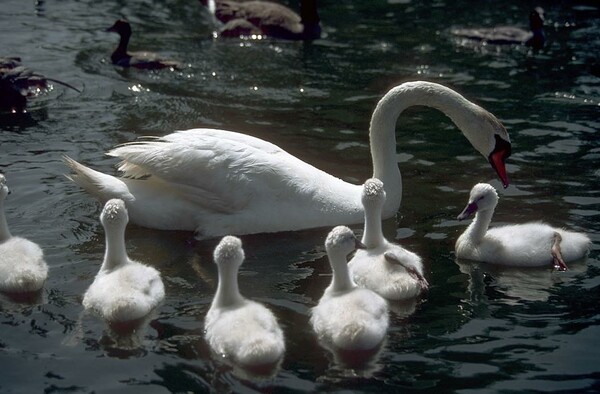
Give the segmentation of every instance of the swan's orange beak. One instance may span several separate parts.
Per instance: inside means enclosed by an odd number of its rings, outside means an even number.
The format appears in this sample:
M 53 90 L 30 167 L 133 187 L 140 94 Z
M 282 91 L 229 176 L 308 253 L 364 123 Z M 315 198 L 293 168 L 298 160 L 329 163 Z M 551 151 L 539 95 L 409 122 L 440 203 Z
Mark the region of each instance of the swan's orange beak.
M 505 165 L 505 160 L 510 156 L 511 152 L 511 144 L 497 135 L 495 135 L 496 142 L 495 147 L 491 154 L 489 156 L 489 161 L 492 166 L 497 173 L 505 189 L 510 185 L 507 177 Z

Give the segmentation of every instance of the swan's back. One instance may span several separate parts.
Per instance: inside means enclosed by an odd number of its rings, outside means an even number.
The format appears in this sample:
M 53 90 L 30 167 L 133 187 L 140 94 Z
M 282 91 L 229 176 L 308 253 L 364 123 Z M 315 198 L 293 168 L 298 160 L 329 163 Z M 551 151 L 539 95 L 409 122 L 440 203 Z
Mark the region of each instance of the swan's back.
M 166 209 L 184 204 L 194 206 L 193 212 L 186 217 L 194 219 L 200 228 L 199 235 L 208 237 L 230 233 L 241 234 L 295 230 L 326 225 L 323 218 L 327 218 L 333 224 L 357 222 L 361 220 L 360 187 L 345 182 L 295 157 L 273 144 L 260 139 L 231 131 L 212 129 L 194 129 L 176 132 L 157 139 L 148 139 L 114 148 L 108 154 L 122 159 L 119 169 L 129 178 L 147 178 L 143 180 L 122 179 L 126 183 L 137 189 L 137 196 L 146 187 L 148 195 L 154 196 L 154 185 L 172 193 L 172 203 L 167 202 Z M 132 217 L 138 223 L 147 221 L 136 217 L 144 208 L 137 209 L 136 200 L 130 203 Z

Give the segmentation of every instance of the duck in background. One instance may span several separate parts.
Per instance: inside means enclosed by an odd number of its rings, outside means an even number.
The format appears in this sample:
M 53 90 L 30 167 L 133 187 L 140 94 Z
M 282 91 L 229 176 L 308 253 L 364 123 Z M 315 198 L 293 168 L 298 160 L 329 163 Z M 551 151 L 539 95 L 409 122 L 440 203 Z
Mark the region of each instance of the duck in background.
M 205 337 L 213 351 L 219 355 L 227 358 L 244 368 L 263 368 L 267 370 L 276 365 L 281 359 L 285 350 L 285 345 L 283 333 L 271 311 L 261 304 L 243 297 L 240 293 L 238 283 L 238 271 L 245 257 L 240 238 L 232 236 L 224 236 L 214 251 L 214 260 L 218 268 L 219 280 L 217 290 L 205 319 Z
M 300 15 L 287 7 L 280 4 L 268 1 L 206 0 L 200 0 L 203 5 L 207 6 L 216 19 L 224 24 L 219 31 L 219 36 L 230 37 L 266 36 L 279 39 L 294 40 L 314 40 L 320 38 L 321 32 L 320 20 L 317 10 L 317 0 L 300 0 Z
M 154 268 L 130 259 L 127 254 L 124 235 L 128 219 L 128 213 L 123 201 L 118 199 L 111 199 L 106 203 L 100 216 L 100 220 L 104 228 L 106 244 L 104 258 L 99 271 L 83 298 L 83 306 L 101 316 L 111 324 L 119 324 L 139 321 L 146 317 L 164 298 L 165 294 L 163 282 L 158 271 Z
M 369 289 L 358 287 L 351 278 L 347 262 L 347 256 L 356 249 L 365 247 L 355 236 L 351 229 L 345 226 L 336 226 L 328 235 L 325 242 L 325 246 L 333 274 L 331 283 L 325 290 L 319 302 L 311 311 L 310 322 L 319 339 L 327 346 L 332 346 L 337 349 L 354 351 L 375 349 L 383 340 L 389 324 L 388 308 L 386 300 Z
M 118 33 L 120 37 L 119 45 L 114 51 L 111 56 L 111 60 L 113 64 L 123 67 L 132 67 L 140 69 L 145 69 L 154 70 L 166 68 L 177 69 L 181 67 L 179 62 L 172 60 L 160 58 L 158 55 L 151 52 L 128 52 L 128 48 L 129 40 L 132 34 L 132 30 L 129 22 L 123 19 L 119 19 L 110 27 L 105 31 Z
M 26 111 L 27 99 L 36 96 L 40 92 L 49 88 L 49 81 L 54 82 L 79 92 L 80 90 L 67 83 L 54 79 L 46 77 L 42 74 L 36 73 L 22 65 L 20 57 L 0 57 L 0 111 L 7 111 L 17 113 L 21 113 Z
M 459 37 L 496 45 L 509 45 L 520 44 L 529 46 L 535 49 L 540 49 L 544 46 L 545 40 L 544 27 L 544 10 L 540 7 L 536 7 L 530 12 L 529 16 L 530 30 L 528 31 L 517 27 L 509 26 L 502 26 L 490 28 L 472 28 L 454 29 L 450 32 Z
M 46 262 L 44 261 L 42 249 L 35 243 L 22 237 L 12 236 L 9 230 L 4 211 L 4 202 L 7 196 L 10 192 L 7 186 L 5 176 L 0 173 L 0 291 L 8 293 L 31 293 L 39 291 L 42 287 L 48 276 L 48 267 Z
M 366 181 L 363 186 L 362 201 L 364 208 L 365 223 L 362 241 L 366 248 L 357 250 L 354 256 L 348 264 L 353 279 L 358 286 L 370 289 L 389 300 L 405 300 L 416 297 L 429 286 L 423 274 L 423 265 L 420 257 L 414 253 L 386 240 L 382 232 L 381 214 L 386 198 L 383 183 L 377 179 L 373 178 Z
M 568 270 L 566 263 L 583 258 L 588 252 L 591 241 L 586 235 L 553 227 L 541 222 L 535 222 L 513 225 L 507 225 L 488 229 L 496 206 L 498 202 L 498 196 L 494 187 L 486 183 L 478 183 L 471 190 L 468 206 L 458 215 L 457 220 L 464 220 L 475 212 L 475 218 L 461 236 L 456 240 L 456 257 L 499 265 L 525 267 L 539 267 L 553 265 L 555 269 L 562 271 Z

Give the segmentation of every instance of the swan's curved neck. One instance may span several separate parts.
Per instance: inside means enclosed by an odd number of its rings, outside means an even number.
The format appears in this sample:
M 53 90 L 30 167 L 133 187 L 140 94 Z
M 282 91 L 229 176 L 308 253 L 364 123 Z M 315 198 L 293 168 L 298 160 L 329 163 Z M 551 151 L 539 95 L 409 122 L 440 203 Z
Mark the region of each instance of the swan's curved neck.
M 127 263 L 128 258 L 125 246 L 125 225 L 121 228 L 112 228 L 109 230 L 105 229 L 105 234 L 106 246 L 103 264 L 101 269 L 108 271 L 119 267 Z
M 12 236 L 9 230 L 4 211 L 4 201 L 0 199 L 0 243 L 7 241 Z
M 475 243 L 481 242 L 485 235 L 488 229 L 492 219 L 494 211 L 492 209 L 477 211 L 473 220 L 465 232 L 471 240 Z
M 472 116 L 474 105 L 459 94 L 444 86 L 433 83 L 420 81 L 402 84 L 390 90 L 379 102 L 372 115 L 370 126 L 370 144 L 373 163 L 373 177 L 382 180 L 388 197 L 383 210 L 383 217 L 387 218 L 393 216 L 400 204 L 402 188 L 401 177 L 396 158 L 396 141 L 395 132 L 397 119 L 405 109 L 412 106 L 421 105 L 436 108 L 448 116 L 462 131 Z
M 338 255 L 334 253 L 329 253 L 329 257 L 331 264 L 333 273 L 332 280 L 330 288 L 333 292 L 341 292 L 349 290 L 356 286 L 352 280 L 350 276 L 348 267 L 345 255 Z
M 239 291 L 238 280 L 238 269 L 234 266 L 226 266 L 219 265 L 218 268 L 219 280 L 217 289 L 213 304 L 214 305 L 221 308 L 235 305 L 243 301 L 243 298 Z
M 365 220 L 364 231 L 362 239 L 362 243 L 369 249 L 371 249 L 379 247 L 384 239 L 383 233 L 382 229 L 381 216 L 382 207 L 373 207 L 365 208 Z

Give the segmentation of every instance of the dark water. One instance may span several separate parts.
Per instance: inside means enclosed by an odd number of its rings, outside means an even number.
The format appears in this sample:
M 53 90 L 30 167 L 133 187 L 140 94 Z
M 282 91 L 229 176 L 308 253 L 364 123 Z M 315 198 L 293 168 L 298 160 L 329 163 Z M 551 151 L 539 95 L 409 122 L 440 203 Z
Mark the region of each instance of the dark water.
M 319 1 L 326 37 L 310 44 L 273 41 L 208 40 L 212 29 L 210 17 L 195 1 L 3 1 L 0 7 L 0 55 L 21 57 L 31 69 L 83 88 L 81 95 L 57 85 L 53 90 L 31 101 L 27 115 L 0 114 L 0 171 L 6 173 L 13 193 L 5 206 L 12 232 L 32 239 L 44 248 L 51 272 L 40 299 L 28 304 L 0 299 L 0 392 L 141 392 L 395 392 L 418 391 L 455 392 L 600 391 L 600 258 L 600 130 L 600 79 L 591 72 L 600 52 L 600 11 L 596 1 L 489 2 L 473 1 Z M 203 338 L 203 320 L 216 286 L 216 270 L 210 256 L 217 240 L 194 242 L 190 233 L 156 231 L 129 225 L 126 242 L 131 256 L 161 270 L 168 297 L 148 322 L 132 335 L 115 334 L 102 320 L 82 314 L 81 300 L 103 257 L 103 231 L 98 221 L 100 205 L 64 178 L 63 153 L 105 172 L 114 173 L 115 161 L 103 155 L 107 149 L 142 135 L 163 135 L 173 130 L 209 126 L 241 131 L 273 141 L 301 158 L 347 180 L 362 183 L 371 173 L 367 134 L 370 115 L 378 99 L 394 84 L 424 78 L 451 86 L 497 115 L 509 129 L 514 149 L 508 168 L 512 184 L 502 195 L 494 222 L 503 223 L 543 219 L 554 225 L 585 232 L 594 240 L 590 256 L 564 273 L 541 270 L 498 269 L 455 260 L 452 245 L 465 225 L 455 220 L 474 182 L 489 181 L 499 187 L 490 168 L 441 113 L 425 108 L 411 108 L 398 121 L 398 156 L 405 186 L 403 201 L 396 220 L 385 220 L 385 234 L 423 256 L 431 289 L 416 305 L 394 305 L 389 333 L 380 353 L 359 365 L 346 365 L 317 344 L 308 324 L 308 314 L 330 279 L 322 245 L 327 229 L 243 237 L 247 259 L 240 276 L 242 293 L 267 305 L 275 312 L 286 334 L 287 355 L 272 377 L 246 376 L 212 356 Z M 538 54 L 523 48 L 476 47 L 453 40 L 447 32 L 454 27 L 501 24 L 526 25 L 529 8 L 538 4 L 546 9 L 548 45 Z M 152 50 L 182 60 L 187 66 L 180 72 L 140 72 L 115 68 L 107 61 L 118 37 L 102 31 L 123 15 L 133 24 L 132 49 Z

